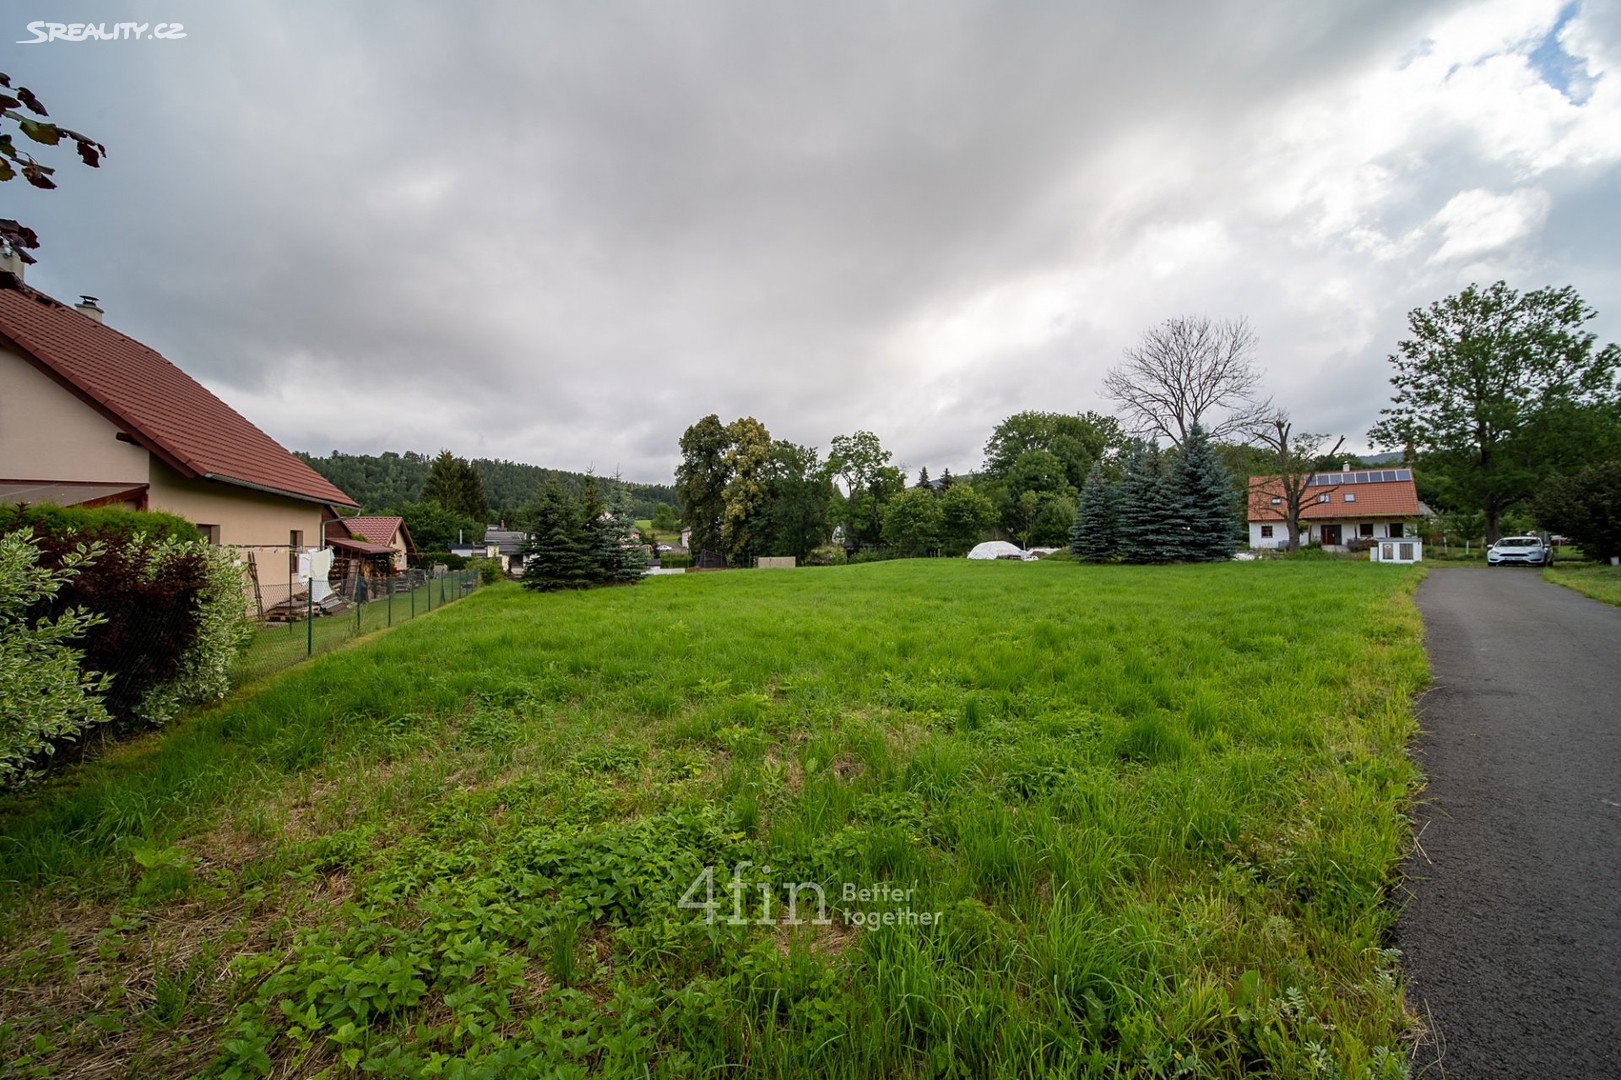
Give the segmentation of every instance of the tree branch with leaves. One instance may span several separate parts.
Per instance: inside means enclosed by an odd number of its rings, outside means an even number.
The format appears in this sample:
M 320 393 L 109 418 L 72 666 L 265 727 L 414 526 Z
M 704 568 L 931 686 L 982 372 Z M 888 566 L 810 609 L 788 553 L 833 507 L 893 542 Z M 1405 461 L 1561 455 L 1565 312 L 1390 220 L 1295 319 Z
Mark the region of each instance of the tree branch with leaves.
M 55 189 L 54 168 L 41 162 L 17 144 L 19 135 L 40 145 L 57 146 L 65 139 L 71 142 L 85 165 L 97 169 L 106 150 L 103 145 L 83 134 L 50 121 L 47 110 L 34 92 L 26 87 L 14 86 L 9 75 L 0 71 L 0 183 L 20 177 L 36 188 Z M 0 244 L 14 253 L 26 264 L 37 261 L 29 252 L 39 247 L 37 233 L 13 219 L 0 219 Z

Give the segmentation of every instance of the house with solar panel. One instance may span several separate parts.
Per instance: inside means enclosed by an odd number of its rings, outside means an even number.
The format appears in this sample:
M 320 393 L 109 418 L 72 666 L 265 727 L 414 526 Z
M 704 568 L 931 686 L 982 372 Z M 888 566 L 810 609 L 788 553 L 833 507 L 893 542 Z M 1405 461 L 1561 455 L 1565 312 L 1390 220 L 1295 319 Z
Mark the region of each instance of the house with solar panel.
M 256 577 L 287 587 L 299 556 L 322 547 L 324 525 L 356 502 L 158 352 L 107 325 L 94 297 L 70 306 L 24 284 L 21 266 L 12 254 L 0 269 L 0 499 L 11 502 L 166 511 L 193 522 L 204 539 L 256 557 Z
M 1385 541 L 1397 542 L 1388 561 L 1416 561 L 1422 550 L 1416 546 L 1417 524 L 1427 513 L 1418 497 L 1410 468 L 1346 470 L 1317 473 L 1309 478 L 1301 508 L 1301 542 L 1318 544 L 1330 551 L 1374 549 L 1376 559 L 1382 555 Z M 1284 498 L 1279 477 L 1250 477 L 1248 517 L 1249 545 L 1252 549 L 1283 548 L 1289 543 Z

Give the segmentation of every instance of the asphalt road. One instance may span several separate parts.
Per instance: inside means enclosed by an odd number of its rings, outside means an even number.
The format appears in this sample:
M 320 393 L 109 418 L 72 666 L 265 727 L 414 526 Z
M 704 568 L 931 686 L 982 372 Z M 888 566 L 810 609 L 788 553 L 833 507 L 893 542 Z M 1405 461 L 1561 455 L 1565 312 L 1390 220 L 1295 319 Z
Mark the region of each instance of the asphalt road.
M 1621 610 L 1544 582 L 1535 568 L 1435 568 L 1417 592 L 1434 681 L 1421 706 L 1422 733 L 1414 753 L 1428 780 L 1417 814 L 1420 850 L 1406 867 L 1409 897 L 1398 923 L 1398 945 L 1404 950 L 1410 1004 L 1425 1016 L 1432 1033 L 1416 1050 L 1415 1076 L 1467 1079 L 1621 1077 L 1621 641 Z

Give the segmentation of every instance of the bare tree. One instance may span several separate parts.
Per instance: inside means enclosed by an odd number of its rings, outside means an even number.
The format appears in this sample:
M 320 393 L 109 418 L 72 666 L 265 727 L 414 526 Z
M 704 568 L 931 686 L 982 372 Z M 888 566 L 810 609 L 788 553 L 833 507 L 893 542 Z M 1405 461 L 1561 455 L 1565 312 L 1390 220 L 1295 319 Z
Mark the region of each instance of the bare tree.
M 1163 435 L 1180 447 L 1194 424 L 1199 422 L 1213 441 L 1247 430 L 1269 410 L 1256 396 L 1260 377 L 1252 362 L 1257 339 L 1245 318 L 1223 321 L 1184 316 L 1169 319 L 1145 333 L 1138 344 L 1125 350 L 1123 363 L 1111 369 L 1104 378 L 1105 394 L 1120 405 L 1123 421 L 1137 434 L 1154 439 Z
M 1294 431 L 1291 419 L 1282 410 L 1274 410 L 1263 417 L 1253 417 L 1247 431 L 1251 438 L 1272 459 L 1273 475 L 1256 478 L 1250 484 L 1250 499 L 1252 503 L 1258 498 L 1278 501 L 1270 507 L 1283 518 L 1288 532 L 1288 551 L 1299 551 L 1301 518 L 1308 499 L 1332 494 L 1339 486 L 1312 482 L 1317 478 L 1319 462 L 1338 454 L 1344 442 L 1343 435 L 1328 447 L 1329 436 Z

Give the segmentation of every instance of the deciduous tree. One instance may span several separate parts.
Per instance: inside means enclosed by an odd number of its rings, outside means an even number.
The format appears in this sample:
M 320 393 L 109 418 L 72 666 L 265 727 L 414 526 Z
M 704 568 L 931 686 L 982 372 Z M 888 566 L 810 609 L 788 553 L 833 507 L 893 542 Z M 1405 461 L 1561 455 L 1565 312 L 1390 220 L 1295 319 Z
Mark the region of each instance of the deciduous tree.
M 1409 313 L 1410 336 L 1391 354 L 1393 401 L 1369 436 L 1380 445 L 1417 452 L 1423 467 L 1445 481 L 1445 491 L 1459 503 L 1482 509 L 1488 542 L 1500 538 L 1502 514 L 1532 494 L 1539 482 L 1558 468 L 1579 463 L 1583 449 L 1559 421 L 1573 410 L 1614 405 L 1621 352 L 1614 343 L 1598 349 L 1595 335 L 1582 329 L 1597 313 L 1570 287 L 1537 289 L 1522 294 L 1500 281 L 1484 289 L 1472 284 L 1461 293 Z
M 680 439 L 681 463 L 677 468 L 675 490 L 683 519 L 691 530 L 691 547 L 693 551 L 721 551 L 723 544 L 722 530 L 725 514 L 725 490 L 730 474 L 726 459 L 731 440 L 726 428 L 715 414 L 710 414 L 690 426 Z
M 890 497 L 904 488 L 906 480 L 900 470 L 889 464 L 892 456 L 871 431 L 859 431 L 852 435 L 839 435 L 832 440 L 827 466 L 830 475 L 842 479 L 846 485 L 844 522 L 846 542 L 853 545 L 876 544 L 881 540 L 881 507 Z
M 791 555 L 803 562 L 812 550 L 826 542 L 829 532 L 827 521 L 833 493 L 832 483 L 823 469 L 816 449 L 780 440 L 774 444 L 767 475 L 769 506 L 764 523 L 765 538 L 762 542 L 764 553 L 781 556 Z
M 753 417 L 744 417 L 733 421 L 726 429 L 728 444 L 722 460 L 727 475 L 722 494 L 721 548 L 732 565 L 748 565 L 749 558 L 756 554 L 763 534 L 764 518 L 769 507 L 769 465 L 774 443 L 767 428 Z
M 1621 554 L 1621 461 L 1608 461 L 1588 468 L 1571 476 L 1554 478 L 1548 482 L 1532 504 L 1536 519 L 1546 528 L 1573 539 L 1589 557 L 1606 560 Z
M 940 502 L 929 488 L 912 487 L 897 494 L 884 506 L 882 524 L 882 540 L 887 547 L 903 557 L 916 557 L 928 555 L 939 547 L 944 518 Z
M 940 545 L 944 554 L 955 557 L 964 554 L 977 544 L 996 522 L 996 509 L 990 500 L 968 483 L 956 482 L 945 489 L 939 497 L 942 520 L 941 524 Z
M 1342 436 L 1330 446 L 1327 435 L 1297 432 L 1285 411 L 1277 410 L 1262 421 L 1252 422 L 1251 437 L 1263 450 L 1270 465 L 1270 475 L 1259 478 L 1250 498 L 1263 500 L 1282 517 L 1288 533 L 1288 551 L 1299 551 L 1301 518 L 1308 498 L 1333 494 L 1338 485 L 1311 484 L 1323 460 L 1337 455 L 1344 441 Z
M 1123 362 L 1110 370 L 1104 378 L 1105 393 L 1120 405 L 1125 425 L 1136 434 L 1152 439 L 1164 436 L 1180 447 L 1194 424 L 1200 423 L 1214 440 L 1243 429 L 1266 408 L 1257 399 L 1260 377 L 1254 363 L 1255 336 L 1245 318 L 1218 322 L 1206 317 L 1186 316 L 1168 319 L 1144 334 L 1138 344 L 1125 350 Z

